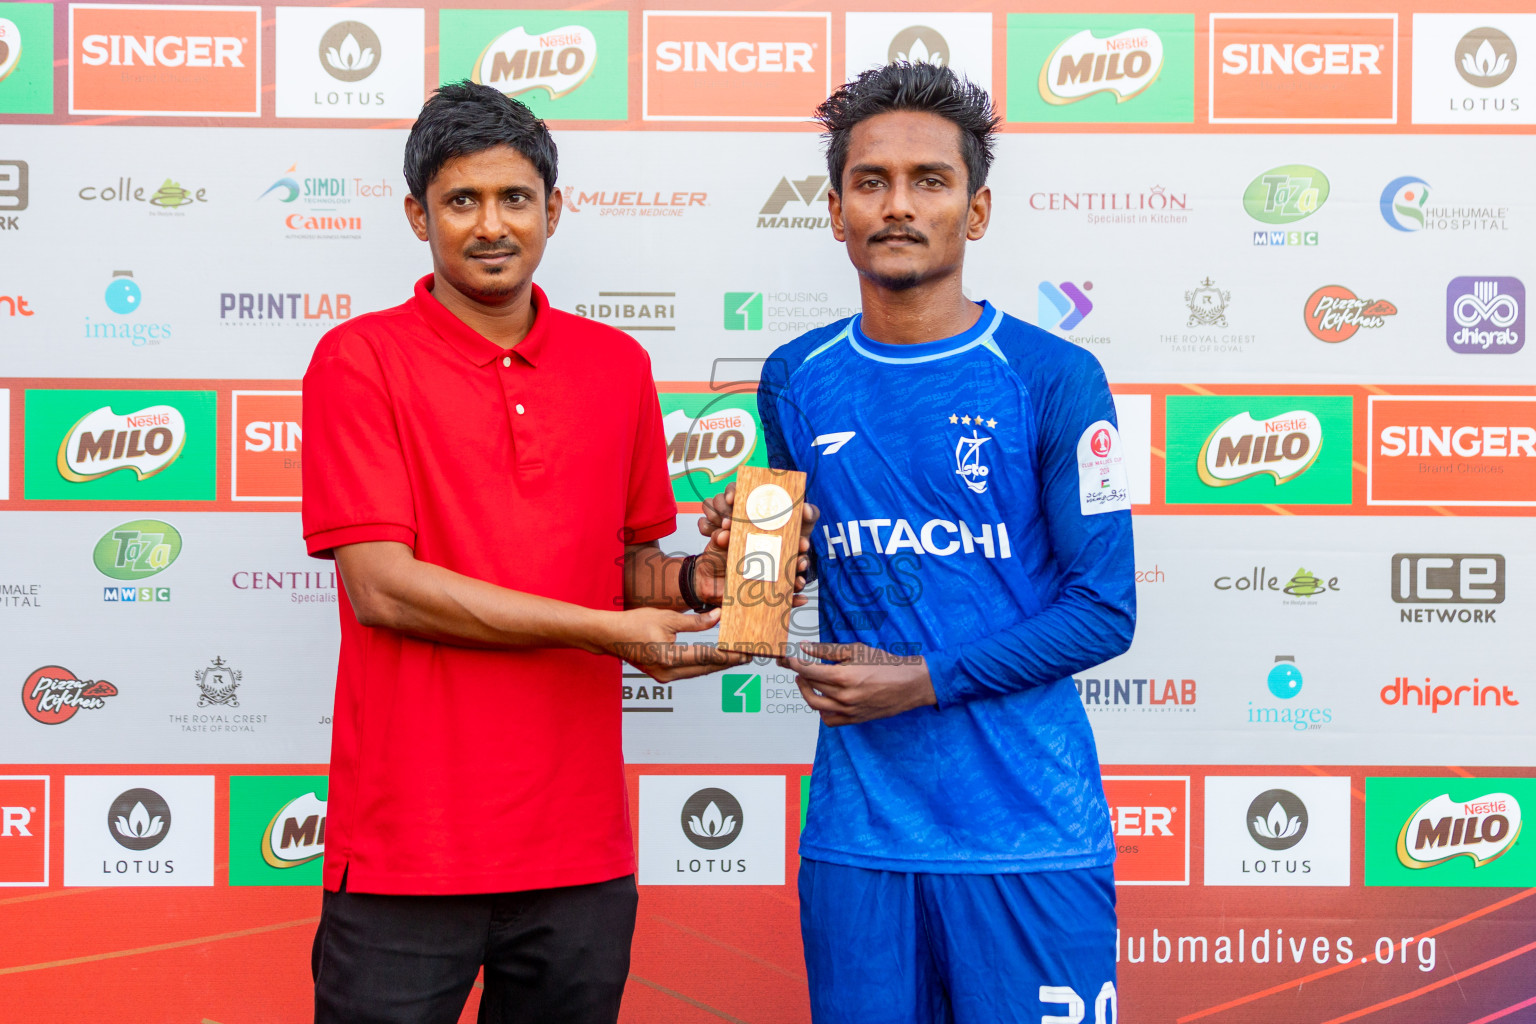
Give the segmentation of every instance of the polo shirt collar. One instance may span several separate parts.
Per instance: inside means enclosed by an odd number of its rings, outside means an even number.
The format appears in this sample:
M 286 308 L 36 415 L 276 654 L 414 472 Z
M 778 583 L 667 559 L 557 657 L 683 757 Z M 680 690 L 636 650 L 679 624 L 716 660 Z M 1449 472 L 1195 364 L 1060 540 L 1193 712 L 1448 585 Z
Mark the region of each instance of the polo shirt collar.
M 435 275 L 428 274 L 416 282 L 414 300 L 418 312 L 429 326 L 463 356 L 477 366 L 487 366 L 508 354 L 508 350 L 484 337 L 455 316 L 431 293 Z M 548 300 L 540 287 L 531 284 L 534 319 L 528 335 L 509 351 L 518 355 L 531 366 L 536 366 L 550 333 Z

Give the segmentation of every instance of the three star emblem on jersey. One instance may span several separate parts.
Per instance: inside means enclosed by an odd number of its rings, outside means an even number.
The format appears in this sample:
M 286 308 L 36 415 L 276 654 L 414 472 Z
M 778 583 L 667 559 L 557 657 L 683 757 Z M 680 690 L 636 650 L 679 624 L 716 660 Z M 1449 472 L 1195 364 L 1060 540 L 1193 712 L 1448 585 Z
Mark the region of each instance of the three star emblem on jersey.
M 982 446 L 993 439 L 989 436 L 981 436 L 976 428 L 985 425 L 989 428 L 995 428 L 998 421 L 994 418 L 966 415 L 952 414 L 947 418 L 952 425 L 958 423 L 972 427 L 971 434 L 967 436 L 963 434 L 958 438 L 954 451 L 957 474 L 966 488 L 972 493 L 979 494 L 987 493 L 987 480 L 992 469 L 983 461 L 984 455 Z

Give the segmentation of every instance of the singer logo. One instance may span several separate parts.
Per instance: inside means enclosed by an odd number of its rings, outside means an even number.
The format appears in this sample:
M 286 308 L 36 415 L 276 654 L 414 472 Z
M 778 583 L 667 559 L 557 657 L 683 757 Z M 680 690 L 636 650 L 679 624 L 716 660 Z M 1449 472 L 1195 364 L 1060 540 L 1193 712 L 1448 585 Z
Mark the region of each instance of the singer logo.
M 233 458 L 231 478 L 231 498 L 236 501 L 299 501 L 301 496 L 302 393 L 296 391 L 274 392 L 233 391 L 231 395 L 233 410 Z
M 1305 15 L 1211 14 L 1211 76 L 1209 119 L 1213 123 L 1394 123 L 1397 117 L 1396 14 L 1364 15 L 1309 14 Z
M 123 469 L 132 469 L 140 481 L 153 476 L 170 466 L 180 455 L 186 439 L 186 426 L 181 411 L 170 405 L 156 405 L 127 414 L 116 414 L 109 405 L 95 409 L 77 421 L 65 436 L 58 451 L 57 465 L 60 475 L 71 482 L 86 482 Z
M 69 8 L 70 34 L 70 114 L 127 114 L 168 116 L 256 117 L 260 115 L 261 7 L 71 4 Z
M 1458 397 L 1370 396 L 1368 410 L 1367 503 L 1382 505 L 1536 506 L 1536 399 L 1521 397 L 1487 397 L 1473 400 Z
M 50 780 L 48 776 L 0 776 L 0 886 L 47 886 L 49 881 Z
M 687 12 L 644 11 L 642 116 L 648 120 L 699 121 L 721 120 L 802 122 L 831 89 L 830 60 L 830 15 L 781 12 Z
M 1117 847 L 1115 874 L 1117 885 L 1189 885 L 1189 777 L 1137 776 L 1112 777 L 1107 775 L 1103 780 Z

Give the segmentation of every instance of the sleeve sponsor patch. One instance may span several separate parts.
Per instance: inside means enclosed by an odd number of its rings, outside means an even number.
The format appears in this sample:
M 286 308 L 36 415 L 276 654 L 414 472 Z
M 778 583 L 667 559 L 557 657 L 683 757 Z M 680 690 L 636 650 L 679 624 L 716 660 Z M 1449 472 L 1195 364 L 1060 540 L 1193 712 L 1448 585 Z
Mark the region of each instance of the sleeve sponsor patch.
M 1123 447 L 1116 427 L 1107 420 L 1099 420 L 1088 426 L 1080 437 L 1076 451 L 1079 471 L 1080 510 L 1084 516 L 1131 509 L 1131 502 Z

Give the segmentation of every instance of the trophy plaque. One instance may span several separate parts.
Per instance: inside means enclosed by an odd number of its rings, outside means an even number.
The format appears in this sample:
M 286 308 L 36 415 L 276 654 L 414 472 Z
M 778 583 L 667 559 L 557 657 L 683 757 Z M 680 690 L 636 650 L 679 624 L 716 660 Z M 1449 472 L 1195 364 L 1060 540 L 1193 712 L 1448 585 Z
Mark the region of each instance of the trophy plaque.
M 718 648 L 756 655 L 777 656 L 787 653 L 788 628 L 798 564 L 805 482 L 805 473 L 742 465 L 737 473 L 718 641 Z

